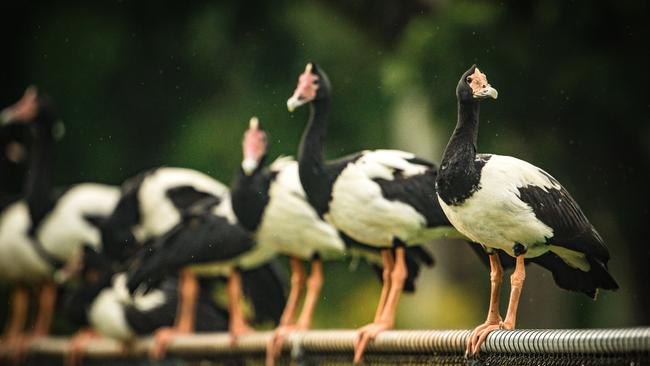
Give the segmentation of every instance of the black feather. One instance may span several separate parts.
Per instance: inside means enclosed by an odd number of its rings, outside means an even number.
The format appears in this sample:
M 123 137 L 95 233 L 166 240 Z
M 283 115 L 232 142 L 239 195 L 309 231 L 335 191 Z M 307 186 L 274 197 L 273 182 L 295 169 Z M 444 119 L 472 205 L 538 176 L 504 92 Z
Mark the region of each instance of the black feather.
M 287 276 L 283 268 L 278 259 L 273 259 L 265 264 L 256 268 L 247 270 L 241 272 L 242 281 L 244 292 L 251 302 L 255 313 L 255 322 L 260 323 L 270 320 L 275 324 L 279 323 L 286 301 Z
M 606 264 L 610 257 L 609 253 L 602 239 L 588 220 L 576 202 L 564 188 L 557 189 L 532 186 L 527 186 L 518 189 L 520 194 L 520 199 L 531 207 L 536 217 L 545 224 L 553 229 L 553 237 L 547 239 L 547 243 L 567 248 L 582 253 L 589 254 Z M 553 182 L 559 185 L 552 177 L 540 170 L 540 173 L 544 174 Z
M 173 273 L 189 265 L 219 262 L 231 259 L 252 249 L 254 244 L 250 236 L 241 226 L 231 223 L 225 218 L 209 212 L 204 212 L 186 218 L 167 233 L 158 239 L 150 247 L 142 249 L 128 276 L 128 289 L 132 292 L 142 283 L 146 281 L 148 285 L 158 282 L 164 275 Z
M 590 265 L 590 270 L 586 272 L 570 266 L 556 254 L 552 252 L 547 252 L 541 256 L 529 259 L 532 262 L 536 263 L 552 272 L 554 280 L 559 287 L 568 290 L 581 292 L 592 298 L 596 297 L 598 288 L 610 290 L 614 290 L 620 287 L 609 273 L 605 264 L 587 254 L 587 259 Z

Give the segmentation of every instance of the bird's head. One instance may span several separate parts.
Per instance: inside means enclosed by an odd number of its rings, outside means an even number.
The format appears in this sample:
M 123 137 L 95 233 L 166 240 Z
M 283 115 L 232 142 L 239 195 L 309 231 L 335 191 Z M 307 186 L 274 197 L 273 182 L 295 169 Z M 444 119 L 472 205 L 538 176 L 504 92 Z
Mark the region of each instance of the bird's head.
M 329 97 L 330 89 L 330 85 L 329 80 L 325 72 L 314 63 L 311 62 L 306 65 L 304 72 L 299 76 L 297 86 L 295 92 L 287 101 L 287 105 L 289 112 L 293 112 L 297 108 L 307 103 Z
M 497 99 L 498 93 L 496 89 L 495 89 L 488 83 L 486 75 L 480 71 L 476 65 L 474 65 L 464 73 L 459 81 L 456 92 L 458 100 L 462 102 L 478 101 L 489 98 Z
M 244 134 L 242 145 L 243 151 L 243 159 L 241 167 L 243 171 L 246 175 L 252 175 L 258 168 L 265 157 L 267 152 L 268 141 L 266 132 L 262 130 L 259 121 L 257 117 L 252 117 L 249 122 L 249 127 Z
M 63 124 L 59 121 L 53 104 L 50 98 L 42 93 L 34 86 L 30 86 L 26 90 L 20 100 L 13 105 L 4 109 L 0 113 L 0 126 L 4 126 L 18 124 L 26 124 L 39 125 L 47 129 L 51 130 L 53 136 L 58 139 L 63 136 L 64 130 Z

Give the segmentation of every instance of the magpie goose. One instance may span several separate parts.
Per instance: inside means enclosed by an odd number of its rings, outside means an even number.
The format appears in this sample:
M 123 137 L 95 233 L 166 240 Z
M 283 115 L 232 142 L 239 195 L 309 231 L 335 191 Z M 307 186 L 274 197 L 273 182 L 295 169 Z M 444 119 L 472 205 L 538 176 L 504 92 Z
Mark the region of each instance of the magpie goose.
M 140 248 L 137 258 L 138 265 L 130 269 L 128 278 L 129 290 L 133 293 L 143 281 L 146 287 L 173 271 L 181 270 L 181 288 L 188 287 L 180 293 L 181 311 L 174 329 L 162 329 L 156 336 L 157 342 L 151 353 L 154 358 L 162 357 L 166 345 L 176 332 L 189 332 L 193 326 L 192 309 L 196 294 L 195 273 L 201 275 L 221 275 L 229 277 L 230 309 L 230 331 L 234 337 L 249 329 L 240 307 L 241 287 L 241 274 L 239 269 L 250 270 L 260 267 L 259 273 L 254 271 L 244 273 L 243 278 L 253 276 L 260 285 L 249 292 L 251 300 L 258 303 L 256 315 L 267 315 L 274 319 L 282 310 L 284 296 L 283 281 L 274 263 L 268 263 L 276 254 L 270 249 L 255 245 L 250 236 L 238 223 L 231 207 L 230 192 L 226 186 L 202 173 L 188 169 L 163 167 L 146 172 L 127 181 L 123 186 L 122 198 L 115 211 L 104 227 L 103 236 L 108 255 L 117 260 L 127 257 Z M 266 311 L 259 302 L 263 295 L 266 299 Z
M 262 165 L 266 158 L 267 144 L 266 132 L 260 128 L 258 118 L 252 117 L 243 140 L 243 160 L 232 190 L 233 209 L 242 225 L 254 234 L 256 241 L 261 245 L 270 246 L 280 253 L 289 256 L 292 270 L 291 290 L 279 326 L 270 342 L 267 354 L 269 365 L 281 350 L 284 339 L 292 331 L 309 329 L 323 281 L 322 268 L 322 259 L 340 259 L 350 251 L 362 256 L 375 266 L 381 266 L 381 256 L 377 248 L 360 244 L 341 233 L 328 222 L 322 219 L 307 201 L 298 174 L 298 163 L 290 157 L 280 157 L 266 168 Z M 406 252 L 408 271 L 405 287 L 406 291 L 414 291 L 414 280 L 422 264 L 432 265 L 432 257 L 422 248 L 408 248 Z M 296 322 L 295 314 L 302 289 L 306 283 L 307 289 L 304 306 Z M 312 272 L 308 280 L 301 261 L 310 261 L 312 265 Z
M 30 86 L 20 101 L 0 114 L 0 124 L 24 123 L 30 125 L 34 138 L 28 171 L 22 196 L 4 203 L 0 215 L 0 279 L 18 285 L 12 299 L 12 315 L 7 328 L 5 345 L 16 350 L 13 356 L 18 356 L 32 337 L 45 335 L 49 331 L 56 294 L 56 288 L 52 280 L 55 274 L 64 274 L 73 269 L 82 247 L 86 245 L 97 247 L 99 243 L 99 231 L 97 227 L 97 218 L 107 216 L 113 209 L 119 195 L 116 188 L 94 184 L 78 184 L 53 195 L 51 190 L 54 134 L 58 122 L 51 100 Z M 41 284 L 38 313 L 30 336 L 20 340 L 26 317 L 28 298 L 24 284 Z
M 355 362 L 359 362 L 367 343 L 382 331 L 393 326 L 397 305 L 406 276 L 405 257 L 405 247 L 422 244 L 432 239 L 451 238 L 463 238 L 449 222 L 438 204 L 434 185 L 438 170 L 434 164 L 407 152 L 392 150 L 365 151 L 333 161 L 324 162 L 323 155 L 330 105 L 330 84 L 327 75 L 315 64 L 309 63 L 299 78 L 297 89 L 287 103 L 289 111 L 309 102 L 310 108 L 309 120 L 300 145 L 299 154 L 299 176 L 308 201 L 320 216 L 351 238 L 361 243 L 381 249 L 384 262 L 384 283 L 374 323 L 360 329 L 355 351 Z
M 496 329 L 514 329 L 518 304 L 525 277 L 524 258 L 537 263 L 550 270 L 557 285 L 564 289 L 581 292 L 595 299 L 598 288 L 614 290 L 619 287 L 608 271 L 607 264 L 610 256 L 602 238 L 588 220 L 576 202 L 555 178 L 530 163 L 512 157 L 476 153 L 480 101 L 489 98 L 497 99 L 497 92 L 487 81 L 487 77 L 474 65 L 461 76 L 456 91 L 458 106 L 458 118 L 456 127 L 444 152 L 441 169 L 436 182 L 439 202 L 450 221 L 464 235 L 488 248 L 501 249 L 516 258 L 516 267 L 511 279 L 511 297 L 506 318 L 502 321 L 498 308 L 498 300 L 502 269 L 498 259 L 491 254 L 491 299 L 487 321 L 475 329 L 468 340 L 468 354 L 476 353 L 490 332 Z
M 66 364 L 71 365 L 79 364 L 87 343 L 93 338 L 99 335 L 127 343 L 136 336 L 152 334 L 159 328 L 172 326 L 177 315 L 179 282 L 177 276 L 168 276 L 146 293 L 130 294 L 126 288 L 126 273 L 115 273 L 114 264 L 104 255 L 86 247 L 84 253 L 80 285 L 66 296 L 64 307 L 67 317 L 81 329 L 71 340 Z M 196 332 L 214 332 L 228 330 L 228 312 L 217 305 L 210 299 L 208 286 L 212 283 L 202 283 L 200 287 L 206 287 L 205 291 L 201 291 L 195 307 Z

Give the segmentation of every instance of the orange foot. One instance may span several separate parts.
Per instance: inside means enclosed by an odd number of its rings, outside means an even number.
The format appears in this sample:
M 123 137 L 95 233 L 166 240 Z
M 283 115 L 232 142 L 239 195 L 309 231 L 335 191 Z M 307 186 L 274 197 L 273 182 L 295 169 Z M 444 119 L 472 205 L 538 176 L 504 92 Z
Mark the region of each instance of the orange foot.
M 36 339 L 40 338 L 40 336 L 30 335 L 24 335 L 17 338 L 9 345 L 5 358 L 11 360 L 11 364 L 16 365 L 24 364 L 23 363 L 32 344 Z
M 488 335 L 495 330 L 500 329 L 510 330 L 514 329 L 514 325 L 502 321 L 497 324 L 484 324 L 476 329 L 471 336 L 470 341 L 473 345 L 470 350 L 470 345 L 468 345 L 468 356 L 476 355 L 480 352 L 480 348 L 486 340 Z M 478 328 L 481 328 L 480 331 Z
M 0 340 L 0 364 L 5 364 L 1 361 L 6 360 L 11 360 L 15 352 L 19 347 L 19 345 L 23 336 L 21 335 L 13 335 L 11 336 L 7 336 Z
M 297 324 L 289 325 L 279 326 L 274 332 L 267 345 L 266 364 L 268 366 L 273 366 L 276 358 L 280 356 L 282 352 L 284 343 L 285 341 L 291 333 L 301 331 L 305 331 L 309 329 L 308 326 Z
M 498 326 L 502 320 L 499 316 L 497 320 L 486 320 L 486 322 L 476 327 L 472 332 L 467 339 L 466 346 L 466 351 L 465 353 L 466 357 L 471 355 L 474 353 L 474 349 L 480 337 L 481 332 L 485 329 L 492 326 Z
M 94 330 L 90 329 L 84 329 L 79 331 L 74 335 L 70 341 L 68 350 L 66 355 L 65 366 L 72 366 L 81 365 L 82 360 L 85 349 L 90 341 L 98 336 L 98 335 Z
M 229 329 L 230 338 L 230 342 L 232 346 L 236 345 L 239 336 L 246 334 L 248 334 L 254 332 L 254 329 L 247 324 L 245 323 L 238 324 L 236 323 L 231 325 Z
M 392 328 L 392 325 L 382 322 L 375 322 L 367 325 L 359 329 L 357 336 L 355 340 L 355 347 L 354 364 L 360 364 L 366 347 L 370 341 L 375 339 L 378 334 L 384 331 Z
M 162 327 L 155 331 L 153 339 L 153 343 L 149 351 L 149 355 L 150 359 L 155 360 L 159 360 L 163 359 L 166 355 L 167 349 L 174 339 L 180 332 L 176 329 L 172 327 Z

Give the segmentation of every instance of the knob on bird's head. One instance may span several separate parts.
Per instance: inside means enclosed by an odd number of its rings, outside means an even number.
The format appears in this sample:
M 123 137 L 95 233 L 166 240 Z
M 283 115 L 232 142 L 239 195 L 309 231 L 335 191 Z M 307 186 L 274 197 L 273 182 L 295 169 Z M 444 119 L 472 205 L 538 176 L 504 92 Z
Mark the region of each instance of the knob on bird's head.
M 324 71 L 318 67 L 315 63 L 311 62 L 306 65 L 304 72 L 298 77 L 298 83 L 293 95 L 287 100 L 287 107 L 290 113 L 292 112 L 297 108 L 307 103 L 324 98 L 329 97 L 330 87 L 328 78 Z
M 486 75 L 480 71 L 476 65 L 474 65 L 464 73 L 459 81 L 457 89 L 457 96 L 460 101 L 477 101 L 489 98 L 497 99 L 498 95 L 498 91 L 488 83 Z
M 244 134 L 242 145 L 243 153 L 242 169 L 246 175 L 250 175 L 259 167 L 261 162 L 266 155 L 268 143 L 267 139 L 267 135 L 265 131 L 261 129 L 260 123 L 258 117 L 252 117 L 249 122 L 249 127 Z

